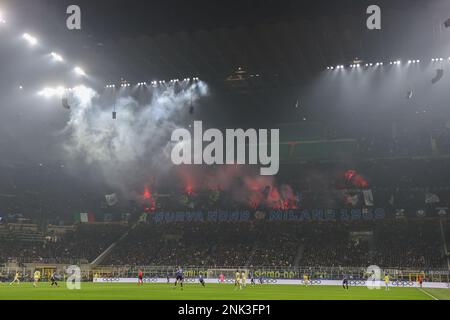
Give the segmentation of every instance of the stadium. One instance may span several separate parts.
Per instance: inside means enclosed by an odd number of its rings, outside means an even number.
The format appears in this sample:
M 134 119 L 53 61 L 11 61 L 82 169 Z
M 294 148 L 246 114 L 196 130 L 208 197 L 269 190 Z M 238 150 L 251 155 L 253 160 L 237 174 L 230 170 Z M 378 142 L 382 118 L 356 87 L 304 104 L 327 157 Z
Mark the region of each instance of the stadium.
M 210 3 L 206 0 L 161 2 L 80 0 L 76 6 L 64 0 L 0 1 L 0 110 L 0 300 L 450 300 L 450 93 L 450 2 L 443 0 L 382 0 L 375 6 L 367 1 L 250 1 Z

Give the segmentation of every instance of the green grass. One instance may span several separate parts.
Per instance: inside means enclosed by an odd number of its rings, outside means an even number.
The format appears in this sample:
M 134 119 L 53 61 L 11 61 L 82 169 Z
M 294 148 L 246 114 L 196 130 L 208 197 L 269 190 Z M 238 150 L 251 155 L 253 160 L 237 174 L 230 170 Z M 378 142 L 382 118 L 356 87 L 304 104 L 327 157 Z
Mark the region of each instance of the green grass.
M 197 284 L 186 284 L 183 291 L 178 288 L 174 290 L 170 284 L 149 284 L 139 287 L 135 284 L 119 284 L 83 283 L 80 290 L 68 290 L 64 284 L 58 288 L 51 288 L 48 283 L 40 283 L 38 288 L 34 288 L 30 282 L 12 286 L 2 283 L 0 287 L 0 300 L 434 300 L 418 288 L 393 288 L 389 291 L 382 290 L 370 290 L 364 287 L 351 287 L 348 292 L 337 286 L 316 286 L 308 287 L 292 285 L 264 285 L 248 286 L 241 291 L 235 291 L 233 285 L 207 284 L 206 289 Z M 450 289 L 424 289 L 430 294 L 438 299 L 450 300 Z

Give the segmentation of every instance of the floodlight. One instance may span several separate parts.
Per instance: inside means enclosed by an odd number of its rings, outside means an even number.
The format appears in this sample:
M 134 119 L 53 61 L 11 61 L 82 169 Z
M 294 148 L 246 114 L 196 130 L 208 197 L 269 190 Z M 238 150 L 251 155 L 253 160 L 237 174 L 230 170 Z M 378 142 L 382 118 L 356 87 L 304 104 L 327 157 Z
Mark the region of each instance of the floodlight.
M 74 72 L 79 75 L 82 76 L 86 76 L 86 75 L 85 71 L 81 68 L 77 66 L 77 67 L 74 68 Z
M 49 98 L 53 96 L 54 92 L 54 90 L 50 88 L 44 88 L 43 90 L 38 93 L 40 95 L 46 97 L 44 98 Z
M 54 61 L 61 62 L 65 61 L 64 60 L 61 55 L 58 54 L 54 52 L 52 52 L 51 55 Z
M 37 44 L 38 41 L 37 40 L 35 37 L 27 33 L 25 33 L 24 35 L 23 33 L 23 38 L 27 41 L 28 41 L 29 44 L 33 46 Z

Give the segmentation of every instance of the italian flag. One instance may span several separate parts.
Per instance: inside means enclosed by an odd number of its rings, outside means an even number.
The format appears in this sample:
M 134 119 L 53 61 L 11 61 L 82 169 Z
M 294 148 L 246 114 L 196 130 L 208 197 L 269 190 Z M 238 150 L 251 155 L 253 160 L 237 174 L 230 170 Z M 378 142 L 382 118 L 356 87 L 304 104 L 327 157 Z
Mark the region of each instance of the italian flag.
M 95 218 L 94 214 L 90 213 L 76 213 L 74 219 L 76 223 L 91 223 L 95 222 Z

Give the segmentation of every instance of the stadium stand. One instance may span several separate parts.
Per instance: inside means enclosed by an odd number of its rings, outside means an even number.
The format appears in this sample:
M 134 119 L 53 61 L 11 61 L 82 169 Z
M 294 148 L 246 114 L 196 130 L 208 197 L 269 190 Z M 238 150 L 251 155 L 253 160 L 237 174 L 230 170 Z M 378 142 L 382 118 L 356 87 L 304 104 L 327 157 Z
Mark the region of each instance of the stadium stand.
M 107 265 L 144 265 L 167 266 L 179 265 L 221 267 L 247 266 L 288 267 L 301 266 L 362 267 L 374 264 L 384 267 L 409 267 L 421 269 L 445 268 L 447 263 L 444 247 L 440 234 L 438 219 L 420 220 L 401 220 L 369 222 L 284 222 L 254 221 L 235 223 L 228 222 L 216 223 L 203 222 L 187 224 L 182 223 L 164 224 L 143 223 L 129 233 L 128 237 L 116 246 L 102 264 Z M 78 225 L 76 229 L 58 237 L 48 237 L 43 241 L 16 240 L 2 241 L 0 245 L 0 264 L 13 260 L 21 263 L 30 262 L 43 262 L 64 263 L 75 260 L 91 262 L 124 233 L 128 227 L 124 225 L 106 224 L 98 225 Z M 448 221 L 445 225 L 448 242 L 449 226 Z
M 446 262 L 439 235 L 438 225 L 436 221 L 424 222 L 398 221 L 377 223 L 373 225 L 365 223 L 352 226 L 346 223 L 331 224 L 327 223 L 276 223 L 256 222 L 235 224 L 231 223 L 214 224 L 202 223 L 187 227 L 181 224 L 159 225 L 142 225 L 124 242 L 114 250 L 105 263 L 113 265 L 161 265 L 224 266 L 294 266 L 300 247 L 304 247 L 301 258 L 297 259 L 301 266 L 327 266 L 358 267 L 376 264 L 386 267 L 442 268 Z M 349 230 L 368 230 L 373 236 L 365 239 L 355 238 Z
M 328 208 L 351 210 L 365 207 L 363 191 L 371 190 L 373 194 L 373 208 L 383 208 L 387 216 L 376 221 L 349 221 L 301 222 L 257 220 L 242 221 L 238 223 L 224 222 L 155 223 L 153 219 L 160 212 L 208 211 L 222 209 L 269 213 L 271 209 L 265 203 L 254 206 L 242 201 L 235 201 L 230 195 L 233 190 L 221 192 L 216 201 L 210 201 L 212 190 L 205 190 L 192 194 L 183 194 L 182 185 L 178 191 L 158 201 L 156 208 L 147 212 L 148 218 L 116 245 L 101 263 L 108 265 L 145 265 L 238 266 L 278 266 L 282 267 L 311 266 L 366 266 L 374 264 L 387 267 L 441 268 L 447 265 L 443 240 L 440 236 L 439 219 L 444 219 L 444 231 L 448 249 L 450 240 L 449 223 L 445 221 L 450 203 L 449 171 L 446 158 L 411 158 L 411 154 L 420 154 L 419 150 L 384 152 L 381 144 L 374 151 L 375 141 L 367 139 L 359 142 L 358 152 L 364 153 L 364 148 L 372 149 L 351 167 L 335 161 L 294 163 L 283 163 L 275 188 L 287 184 L 295 191 L 296 207 L 303 209 Z M 30 213 L 28 217 L 24 214 L 4 214 L 0 224 L 0 264 L 14 259 L 19 262 L 41 261 L 64 262 L 71 260 L 92 262 L 127 231 L 142 213 L 143 208 L 136 204 L 122 203 L 121 207 L 105 207 L 101 200 L 105 196 L 94 192 L 83 192 L 81 185 L 62 185 L 61 189 L 49 191 L 62 193 L 58 200 L 42 198 L 44 211 L 51 202 L 52 210 L 46 218 L 58 225 L 72 225 L 73 219 L 58 212 L 85 212 L 86 207 L 100 214 L 97 221 L 105 221 L 101 213 L 119 212 L 118 218 L 122 224 L 106 223 L 80 224 L 58 234 L 37 218 L 42 216 L 34 198 L 23 192 L 16 192 L 17 196 L 2 198 L 0 209 L 4 213 Z M 34 169 L 18 166 L 8 171 L 8 179 L 0 180 L 0 185 L 6 194 L 12 193 L 10 186 L 16 175 L 30 172 Z M 58 169 L 46 167 L 40 172 L 44 177 L 57 175 L 61 181 L 65 179 Z M 123 220 L 123 212 L 133 212 L 131 219 Z M 349 171 L 356 172 L 356 178 L 345 178 Z M 444 209 L 446 215 L 438 216 L 439 207 Z M 348 200 L 355 195 L 359 196 L 354 204 Z M 26 190 L 18 181 L 18 190 Z
M 79 225 L 74 232 L 70 231 L 63 235 L 57 236 L 48 236 L 37 241 L 31 241 L 27 239 L 20 238 L 21 233 L 13 233 L 11 237 L 0 242 L 0 263 L 4 263 L 11 260 L 21 263 L 30 262 L 40 262 L 59 263 L 71 261 L 90 261 L 96 258 L 102 252 L 126 230 L 125 226 L 110 224 L 112 225 Z M 8 228 L 8 225 L 3 225 L 0 229 Z

